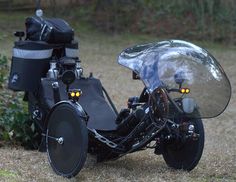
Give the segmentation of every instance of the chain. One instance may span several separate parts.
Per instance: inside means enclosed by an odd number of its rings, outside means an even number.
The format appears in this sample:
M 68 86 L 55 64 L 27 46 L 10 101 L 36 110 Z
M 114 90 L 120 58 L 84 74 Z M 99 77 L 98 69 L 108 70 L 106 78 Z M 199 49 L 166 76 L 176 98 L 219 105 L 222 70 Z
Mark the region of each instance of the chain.
M 117 146 L 118 145 L 113 142 L 109 140 L 101 135 L 94 129 L 88 129 L 91 131 L 95 134 L 95 138 L 102 142 L 103 143 L 104 143 L 110 147 L 112 148 L 116 148 Z

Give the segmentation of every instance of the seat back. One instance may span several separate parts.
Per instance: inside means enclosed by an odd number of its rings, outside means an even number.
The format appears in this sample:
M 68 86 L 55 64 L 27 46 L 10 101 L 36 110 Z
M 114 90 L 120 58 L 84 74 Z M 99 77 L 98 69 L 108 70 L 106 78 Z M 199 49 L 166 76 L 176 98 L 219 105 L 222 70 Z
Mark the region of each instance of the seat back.
M 110 130 L 115 130 L 117 126 L 115 122 L 117 116 L 106 100 L 103 93 L 102 86 L 100 80 L 93 78 L 87 78 L 85 79 L 76 79 L 74 82 L 70 87 L 70 88 L 81 89 L 82 91 L 82 95 L 79 100 L 79 104 L 82 106 L 89 116 L 88 127 L 92 129 L 107 131 Z M 42 93 L 41 99 L 44 103 L 49 109 L 53 107 L 54 103 L 52 84 L 55 80 L 54 81 L 49 79 L 42 79 L 42 89 L 40 93 Z M 58 81 L 59 84 L 61 100 L 68 100 L 68 97 L 66 91 L 65 85 L 60 81 Z

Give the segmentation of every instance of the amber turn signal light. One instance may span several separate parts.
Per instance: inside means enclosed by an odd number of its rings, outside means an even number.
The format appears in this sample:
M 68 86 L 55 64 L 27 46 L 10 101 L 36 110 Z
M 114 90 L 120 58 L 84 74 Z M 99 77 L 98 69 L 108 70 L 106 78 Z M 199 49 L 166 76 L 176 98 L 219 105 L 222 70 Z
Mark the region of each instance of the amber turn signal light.
M 185 90 L 186 94 L 190 93 L 190 89 L 186 88 Z
M 80 92 L 76 92 L 75 95 L 76 97 L 80 97 L 81 93 L 80 95 Z
M 181 92 L 179 93 L 186 94 L 190 93 L 190 89 L 188 88 L 181 88 L 179 91 Z
M 76 93 L 75 95 L 75 92 L 71 92 L 70 95 L 71 97 L 75 97 Z
M 78 100 L 81 95 L 82 95 L 82 91 L 79 89 L 72 89 L 74 90 L 69 90 L 68 95 L 69 99 L 76 100 Z

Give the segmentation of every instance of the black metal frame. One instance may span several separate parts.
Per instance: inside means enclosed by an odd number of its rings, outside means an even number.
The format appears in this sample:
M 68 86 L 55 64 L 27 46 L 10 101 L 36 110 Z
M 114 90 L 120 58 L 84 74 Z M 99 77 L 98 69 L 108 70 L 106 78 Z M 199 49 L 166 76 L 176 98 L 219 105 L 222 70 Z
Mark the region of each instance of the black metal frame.
M 104 154 L 104 148 L 109 155 L 105 155 L 104 157 L 100 158 L 100 162 L 104 160 L 109 159 L 111 154 L 117 154 L 115 158 L 121 157 L 127 154 L 127 153 L 131 153 L 146 148 L 148 144 L 152 141 L 156 141 L 158 137 L 160 137 L 162 130 L 166 130 L 170 132 L 171 131 L 167 129 L 168 127 L 169 120 L 160 117 L 158 122 L 161 123 L 156 123 L 157 120 L 153 120 L 151 117 L 150 110 L 148 103 L 149 94 L 147 93 L 145 87 L 142 93 L 141 93 L 140 97 L 141 103 L 134 103 L 134 107 L 131 108 L 135 109 L 138 106 L 141 108 L 143 113 L 140 118 L 136 118 L 134 119 L 139 120 L 136 125 L 132 128 L 130 128 L 128 133 L 124 134 L 120 134 L 119 130 L 105 131 L 97 131 L 91 128 L 88 128 L 90 139 L 93 141 L 89 147 L 90 148 L 94 148 L 92 153 L 99 154 L 99 151 L 103 151 Z M 47 135 L 45 134 L 47 123 L 47 119 L 53 111 L 54 106 L 53 108 L 42 108 L 46 111 L 47 118 L 44 117 L 45 121 L 43 126 L 36 120 L 33 121 L 38 125 L 42 131 L 43 139 Z M 44 107 L 35 94 L 36 93 L 27 93 L 28 97 L 28 101 L 35 103 L 40 107 Z M 118 113 L 116 108 L 104 87 L 102 87 L 104 95 L 106 96 L 107 100 L 115 113 L 118 117 Z M 54 89 L 54 99 L 58 98 L 58 93 L 60 88 Z M 56 106 L 62 102 L 75 102 L 73 101 L 60 101 L 60 96 L 58 101 L 58 99 L 55 100 Z M 125 122 L 131 122 L 131 118 L 130 120 Z M 165 93 L 167 94 L 167 90 Z M 31 96 L 29 99 L 29 95 Z

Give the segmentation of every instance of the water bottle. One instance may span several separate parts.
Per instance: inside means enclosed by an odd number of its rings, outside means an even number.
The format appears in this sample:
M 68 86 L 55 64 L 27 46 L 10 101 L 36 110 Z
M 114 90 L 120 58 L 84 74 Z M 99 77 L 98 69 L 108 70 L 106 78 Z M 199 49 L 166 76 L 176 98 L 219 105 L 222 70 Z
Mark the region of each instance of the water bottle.
M 76 73 L 76 78 L 79 79 L 80 79 L 81 75 L 82 77 L 83 71 L 83 70 L 80 65 L 80 61 L 77 60 L 76 64 L 75 75 Z
M 59 73 L 57 69 L 56 62 L 57 61 L 53 60 L 50 62 L 50 69 L 49 69 L 47 74 L 47 78 L 56 79 L 58 78 L 58 75 Z

